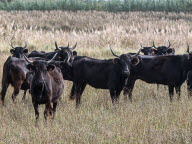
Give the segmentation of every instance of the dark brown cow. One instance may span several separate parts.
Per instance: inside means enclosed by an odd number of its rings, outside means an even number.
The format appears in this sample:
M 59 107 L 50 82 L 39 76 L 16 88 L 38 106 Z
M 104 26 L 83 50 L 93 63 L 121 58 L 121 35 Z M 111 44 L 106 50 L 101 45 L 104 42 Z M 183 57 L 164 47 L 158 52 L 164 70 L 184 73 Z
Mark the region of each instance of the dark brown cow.
M 20 89 L 25 90 L 24 93 L 23 100 L 25 97 L 27 89 L 24 87 L 26 86 L 22 87 L 22 84 L 25 79 L 25 76 L 28 71 L 26 68 L 26 66 L 28 63 L 22 58 L 24 53 L 25 55 L 28 51 L 28 49 L 26 49 L 27 45 L 26 43 L 24 47 L 14 47 L 11 42 L 11 46 L 12 48 L 10 51 L 12 55 L 13 56 L 8 57 L 8 58 L 4 64 L 3 69 L 2 82 L 1 99 L 1 100 L 4 105 L 4 101 L 7 89 L 10 83 L 14 88 L 14 90 L 12 96 L 13 101 L 15 102 L 15 99 L 18 94 L 20 90 Z
M 44 116 L 46 120 L 49 115 L 52 115 L 54 119 L 54 115 L 56 111 L 57 103 L 60 98 L 62 94 L 64 89 L 64 85 L 63 78 L 60 68 L 59 68 L 52 64 L 50 64 L 55 57 L 56 57 L 57 53 L 56 53 L 52 59 L 48 61 L 42 60 L 38 60 L 32 61 L 25 57 L 26 61 L 31 64 L 26 65 L 28 69 L 33 72 L 33 75 L 30 86 L 30 90 L 32 97 L 32 102 L 34 107 L 36 119 L 37 121 L 39 117 L 38 105 L 43 104 L 45 104 L 45 107 Z

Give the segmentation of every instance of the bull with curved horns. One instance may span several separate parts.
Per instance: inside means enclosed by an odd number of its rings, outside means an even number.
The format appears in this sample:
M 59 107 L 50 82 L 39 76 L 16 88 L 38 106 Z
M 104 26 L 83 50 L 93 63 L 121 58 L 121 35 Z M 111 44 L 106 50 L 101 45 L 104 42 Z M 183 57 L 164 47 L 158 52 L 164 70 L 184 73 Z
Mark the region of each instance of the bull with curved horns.
M 119 55 L 115 54 L 111 48 L 110 49 L 112 54 L 117 58 L 105 60 L 97 59 L 84 56 L 76 56 L 73 62 L 73 68 L 71 73 L 73 74 L 73 86 L 71 90 L 70 100 L 76 98 L 76 107 L 79 107 L 81 101 L 81 97 L 84 90 L 87 84 L 95 88 L 104 89 L 108 89 L 110 92 L 112 103 L 115 104 L 118 100 L 120 93 L 125 85 L 130 73 L 131 68 L 139 63 L 139 59 L 138 56 L 141 50 L 139 50 L 133 57 L 129 54 L 125 54 Z
M 12 41 L 10 45 L 12 48 L 10 51 L 10 53 L 11 53 L 13 57 L 22 58 L 23 58 L 23 55 L 28 53 L 28 49 L 25 47 L 27 47 L 27 43 L 25 41 L 25 46 L 23 47 L 14 47 Z
M 57 56 L 57 52 L 52 59 L 48 61 L 42 60 L 34 60 L 36 61 L 30 60 L 25 56 L 24 57 L 29 64 L 27 66 L 28 69 L 33 72 L 33 76 L 31 82 L 30 90 L 32 97 L 32 101 L 34 108 L 35 112 L 36 120 L 37 121 L 39 117 L 38 105 L 43 104 L 45 104 L 45 107 L 44 116 L 46 120 L 49 115 L 50 115 L 54 117 L 55 114 L 58 101 L 60 98 L 63 92 L 64 86 L 63 77 L 60 68 L 59 68 L 52 64 L 51 63 L 55 58 Z
M 24 94 L 22 100 L 24 100 L 26 95 L 27 89 L 23 88 L 23 85 L 22 85 L 26 77 L 26 74 L 28 70 L 25 67 L 27 63 L 23 58 L 23 55 L 28 53 L 27 45 L 26 41 L 24 47 L 14 47 L 12 41 L 10 45 L 12 48 L 10 51 L 10 52 L 12 55 L 13 56 L 9 56 L 5 62 L 3 67 L 2 82 L 1 99 L 1 100 L 4 105 L 4 101 L 8 86 L 11 84 L 14 88 L 12 96 L 13 103 L 14 102 L 16 97 L 19 93 L 20 89 L 24 90 Z
M 77 54 L 77 52 L 73 51 L 75 52 L 72 52 L 73 48 L 74 50 L 77 44 L 71 48 L 70 49 L 69 45 L 66 47 L 58 47 L 56 40 L 55 42 L 55 51 L 46 53 L 47 52 L 41 51 L 32 51 L 28 56 L 28 58 L 35 57 L 39 57 L 47 59 L 51 59 L 57 52 L 57 55 L 54 60 L 59 61 L 63 61 L 67 58 L 70 57 L 70 61 L 72 61 L 73 57 L 71 56 L 76 56 Z
M 155 51 L 154 45 L 150 46 L 142 46 L 142 44 L 140 44 L 141 48 L 141 52 L 145 55 L 154 55 L 154 49 Z
M 57 48 L 54 50 L 58 52 L 58 56 L 61 57 L 65 57 L 66 52 L 68 52 L 69 55 L 70 53 L 70 59 L 71 57 L 70 61 L 71 63 L 76 55 L 77 57 L 77 52 L 76 51 L 72 51 L 76 48 L 77 44 L 77 41 L 76 44 L 72 47 L 70 47 L 68 42 L 68 44 L 65 48 L 65 46 L 62 46 L 58 47 L 56 40 L 55 43 L 55 47 Z
M 152 47 L 156 48 L 154 49 L 153 50 L 153 55 L 174 55 L 175 53 L 175 49 L 173 48 L 171 48 L 171 44 L 169 40 L 168 41 L 168 46 L 160 46 L 156 47 L 154 41 L 153 42 L 153 46 Z

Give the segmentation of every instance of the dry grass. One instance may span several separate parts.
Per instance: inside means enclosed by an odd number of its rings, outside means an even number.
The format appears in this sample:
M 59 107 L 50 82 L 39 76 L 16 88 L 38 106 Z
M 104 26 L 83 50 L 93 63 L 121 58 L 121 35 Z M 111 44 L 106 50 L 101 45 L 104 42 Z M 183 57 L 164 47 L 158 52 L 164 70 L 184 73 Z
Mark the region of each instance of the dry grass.
M 6 107 L 0 107 L 0 143 L 134 143 L 192 143 L 192 101 L 187 98 L 186 83 L 182 87 L 182 93 L 180 102 L 176 100 L 176 95 L 173 103 L 169 103 L 168 90 L 161 86 L 159 94 L 157 96 L 156 85 L 147 84 L 141 81 L 137 81 L 133 94 L 133 103 L 125 103 L 122 95 L 120 102 L 117 106 L 112 106 L 109 94 L 107 90 L 97 90 L 88 86 L 83 94 L 82 101 L 82 105 L 79 109 L 75 109 L 75 103 L 69 100 L 68 96 L 70 92 L 71 82 L 65 81 L 65 90 L 61 101 L 58 107 L 55 122 L 49 122 L 47 126 L 44 125 L 43 116 L 44 105 L 40 107 L 40 118 L 39 127 L 35 127 L 35 118 L 30 96 L 27 97 L 26 103 L 21 103 L 22 91 L 17 98 L 17 104 L 13 104 L 11 101 L 12 88 L 9 88 L 6 98 Z M 110 53 L 108 45 L 112 45 L 115 51 L 122 53 L 136 51 L 140 48 L 138 44 L 150 45 L 153 39 L 157 45 L 162 45 L 167 44 L 167 40 L 170 40 L 177 53 L 184 53 L 186 49 L 186 42 L 192 45 L 192 29 L 191 14 L 177 14 L 173 13 L 169 14 L 159 13 L 118 13 L 118 14 L 99 12 L 80 12 L 76 13 L 56 11 L 47 12 L 46 13 L 34 11 L 32 12 L 0 12 L 0 30 L 2 35 L 0 38 L 0 51 L 2 51 L 0 59 L 3 63 L 0 63 L 1 68 L 9 53 L 10 46 L 8 44 L 13 34 L 15 44 L 20 44 L 26 40 L 30 51 L 34 49 L 49 51 L 54 50 L 54 41 L 57 40 L 60 45 L 66 45 L 68 41 L 71 44 L 78 42 L 77 50 L 79 54 L 99 58 L 113 57 Z

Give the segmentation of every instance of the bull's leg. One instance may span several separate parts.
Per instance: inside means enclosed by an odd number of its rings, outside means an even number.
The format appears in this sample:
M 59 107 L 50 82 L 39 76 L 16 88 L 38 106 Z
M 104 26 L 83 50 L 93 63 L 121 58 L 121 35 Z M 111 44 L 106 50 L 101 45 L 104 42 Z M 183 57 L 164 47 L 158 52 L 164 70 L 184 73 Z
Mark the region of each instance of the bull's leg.
M 24 102 L 26 98 L 26 96 L 27 90 L 24 90 L 24 94 L 22 98 L 22 102 Z
M 70 98 L 70 100 L 74 100 L 75 98 L 75 84 L 73 82 L 73 85 L 71 89 Z
M 175 88 L 177 95 L 178 93 L 178 98 L 176 99 L 180 100 L 181 90 L 181 86 L 176 86 Z
M 54 119 L 56 111 L 57 103 L 56 101 L 54 104 L 53 102 L 53 119 Z
M 128 82 L 126 86 L 124 88 L 123 92 L 124 96 L 124 100 L 127 101 L 127 94 L 129 96 L 129 100 L 132 102 L 132 92 L 134 87 L 135 81 L 129 81 L 128 79 Z
M 116 90 L 116 95 L 115 102 L 118 103 L 119 103 L 119 98 L 121 91 L 122 90 Z
M 21 87 L 22 82 L 16 82 L 14 85 L 14 90 L 12 95 L 12 99 L 15 104 L 16 95 L 17 96 L 18 95 Z
M 80 86 L 76 86 L 75 90 L 76 88 L 75 92 L 76 90 L 76 107 L 77 109 L 80 105 L 81 100 L 80 91 Z
M 48 104 L 47 102 L 45 106 L 44 115 L 45 121 L 47 121 L 47 118 L 50 116 L 48 115 L 52 115 L 52 112 L 50 111 L 52 111 L 50 102 L 48 102 Z
M 82 86 L 82 83 L 76 83 L 75 85 L 76 99 L 76 108 L 78 108 L 80 106 L 82 93 L 83 93 L 83 90 L 81 90 Z
M 2 83 L 1 97 L 1 101 L 4 106 L 4 102 L 7 89 L 9 85 L 9 83 L 5 82 L 6 83 Z
M 168 89 L 169 87 L 169 94 L 170 100 L 172 103 L 174 91 L 174 86 L 170 86 L 169 84 Z
M 191 98 L 192 94 L 192 90 L 188 85 L 187 90 L 188 94 L 188 98 Z
M 87 84 L 83 83 L 81 86 L 81 90 L 80 94 L 82 95 L 84 91 Z
M 73 84 L 70 95 L 70 99 L 72 100 L 76 98 L 75 97 L 76 93 L 77 93 L 75 89 L 75 85 Z M 81 96 L 86 86 L 86 84 L 84 82 L 82 85 L 81 83 L 80 94 Z
M 187 86 L 188 98 L 191 98 L 192 94 L 192 86 L 188 80 L 187 81 Z
M 116 96 L 115 90 L 114 89 L 110 89 L 110 94 L 113 106 L 115 104 Z
M 35 111 L 36 123 L 37 124 L 39 117 L 38 105 L 39 104 L 33 101 L 33 106 Z

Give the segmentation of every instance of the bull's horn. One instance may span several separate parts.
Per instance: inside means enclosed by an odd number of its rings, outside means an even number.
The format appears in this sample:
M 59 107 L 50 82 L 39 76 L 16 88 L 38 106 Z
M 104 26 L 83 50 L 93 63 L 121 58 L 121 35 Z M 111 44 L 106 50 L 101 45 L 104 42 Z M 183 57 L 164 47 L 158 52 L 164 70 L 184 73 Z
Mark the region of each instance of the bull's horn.
M 141 50 L 140 48 L 139 51 L 134 55 L 131 57 L 137 57 L 139 54 Z
M 51 60 L 47 61 L 48 64 L 52 62 L 55 58 L 57 55 L 57 53 L 56 53 Z
M 168 42 L 168 47 L 169 49 L 171 45 L 169 39 Z
M 65 61 L 68 63 L 71 57 L 70 53 L 67 51 L 66 50 L 67 54 L 67 58 L 63 61 L 65 62 Z M 66 60 L 67 60 L 68 61 L 66 61 Z
M 119 57 L 120 57 L 120 56 L 114 53 L 111 47 L 110 48 L 111 52 L 114 56 Z
M 12 41 L 10 45 L 14 50 L 15 46 L 14 48 Z
M 77 41 L 76 44 L 71 48 L 70 49 L 72 50 L 76 48 L 77 44 Z
M 28 59 L 25 54 L 23 55 L 26 61 L 31 64 L 33 63 L 33 61 Z
M 57 50 L 59 50 L 56 40 L 55 42 L 55 46 Z
M 156 48 L 154 41 L 153 40 L 153 44 L 152 47 Z
M 191 53 L 189 51 L 189 44 L 187 42 L 187 53 Z
M 141 48 L 143 48 L 142 44 L 140 44 Z
M 25 42 L 25 46 L 23 48 L 25 49 L 27 46 L 26 40 Z

